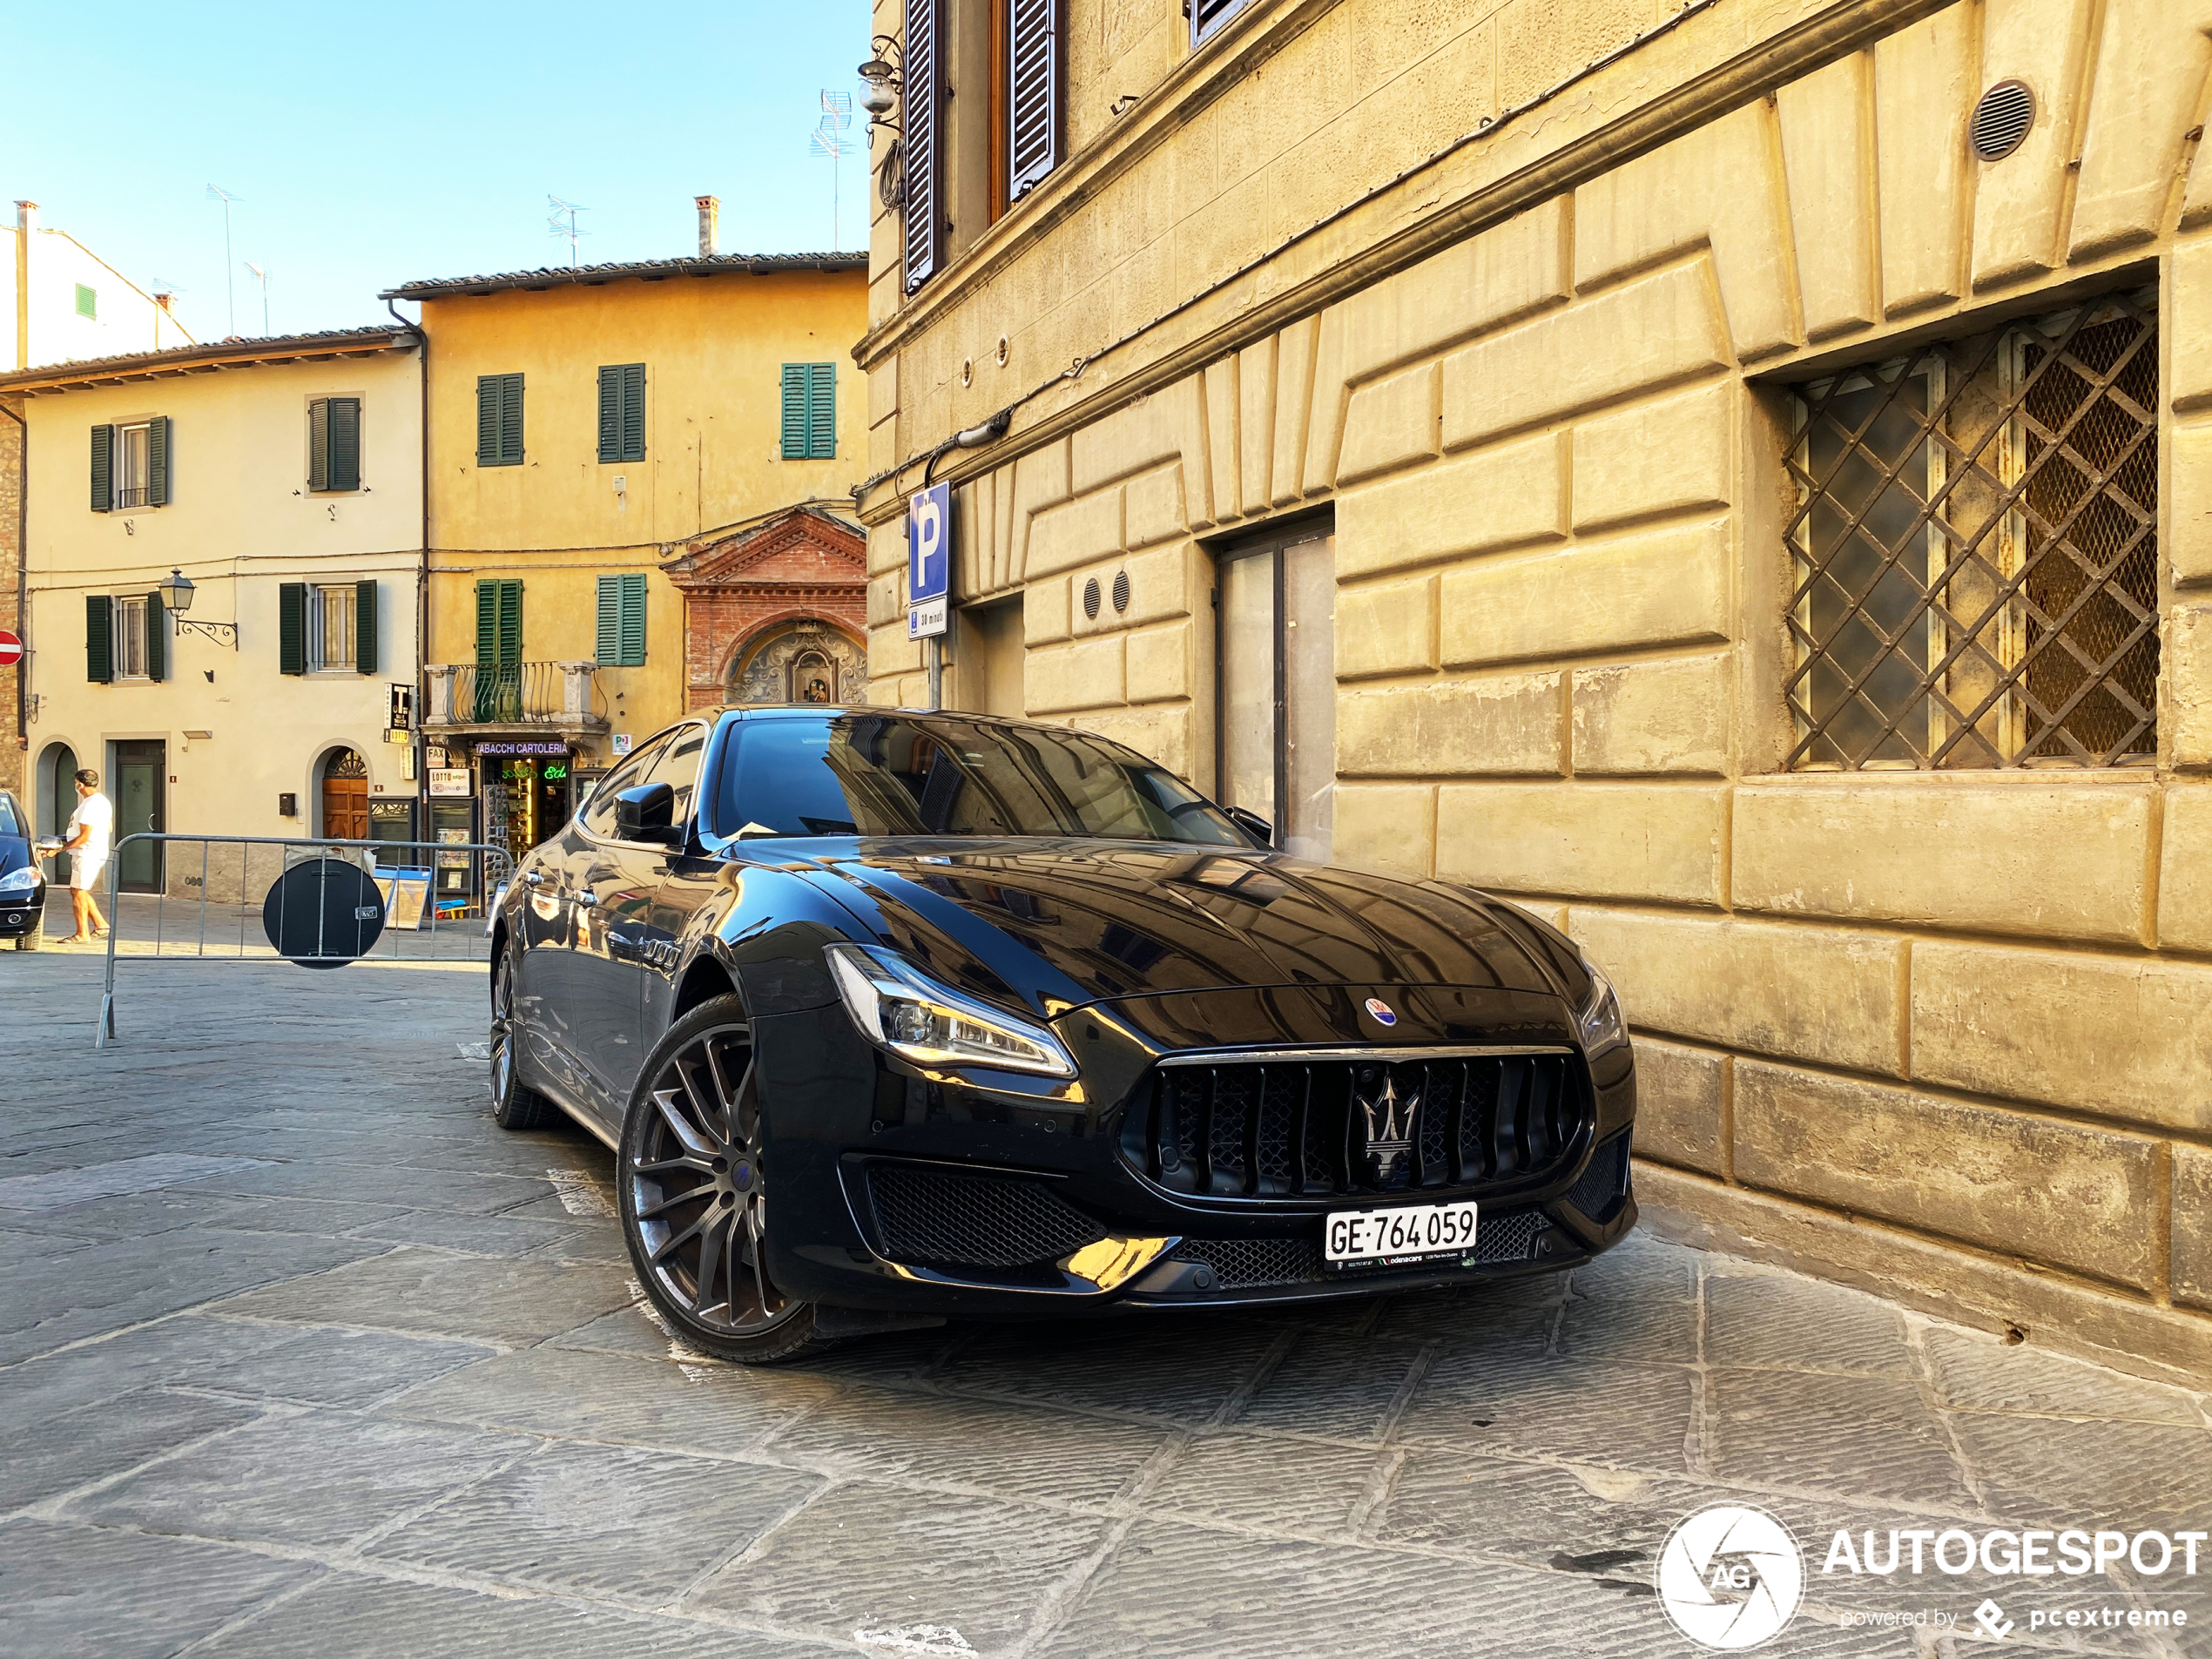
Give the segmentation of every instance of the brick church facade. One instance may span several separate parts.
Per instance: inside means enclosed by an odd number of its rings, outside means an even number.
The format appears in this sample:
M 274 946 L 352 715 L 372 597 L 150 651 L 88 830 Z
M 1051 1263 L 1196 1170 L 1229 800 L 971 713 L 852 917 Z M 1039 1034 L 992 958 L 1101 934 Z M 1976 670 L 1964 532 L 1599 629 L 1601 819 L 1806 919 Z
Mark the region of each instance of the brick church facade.
M 813 505 L 789 509 L 744 531 L 699 543 L 662 570 L 685 602 L 687 708 L 792 702 L 860 703 L 866 695 L 866 548 L 861 528 Z

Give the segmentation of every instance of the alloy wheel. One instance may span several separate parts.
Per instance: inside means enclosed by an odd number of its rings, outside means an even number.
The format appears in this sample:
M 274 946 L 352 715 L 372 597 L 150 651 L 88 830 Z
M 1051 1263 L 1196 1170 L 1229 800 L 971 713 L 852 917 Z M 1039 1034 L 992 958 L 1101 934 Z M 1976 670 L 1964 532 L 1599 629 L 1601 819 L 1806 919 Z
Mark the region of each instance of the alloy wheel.
M 514 1059 L 514 1030 L 512 969 L 511 956 L 503 952 L 494 976 L 492 1018 L 489 1033 L 489 1070 L 492 1097 L 496 1104 L 507 1102 L 513 1080 Z
M 644 1261 L 659 1291 L 706 1331 L 732 1337 L 756 1337 L 784 1323 L 805 1306 L 781 1292 L 768 1271 L 765 1246 L 767 1217 L 762 1154 L 763 1127 L 749 1027 L 730 1023 L 700 1031 L 670 1055 L 649 1082 L 645 1120 L 628 1137 L 630 1198 Z

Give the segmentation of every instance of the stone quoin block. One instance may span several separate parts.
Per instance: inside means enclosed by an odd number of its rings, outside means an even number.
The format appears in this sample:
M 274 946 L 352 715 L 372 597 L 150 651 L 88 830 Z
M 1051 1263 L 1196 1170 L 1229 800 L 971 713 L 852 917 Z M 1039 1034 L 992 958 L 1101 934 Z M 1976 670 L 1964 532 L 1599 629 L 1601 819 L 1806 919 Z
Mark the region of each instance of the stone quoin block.
M 2161 728 L 2175 765 L 2192 768 L 2212 766 L 2212 604 L 2172 606 L 2164 618 L 2160 668 L 2165 697 Z
M 1337 479 L 1339 487 L 1437 455 L 1439 366 L 1429 364 L 1360 388 L 1351 397 Z
M 1187 523 L 1183 489 L 1183 469 L 1178 462 L 1132 479 L 1124 488 L 1124 541 L 1130 549 L 1144 548 L 1186 533 Z
M 1554 671 L 1342 691 L 1337 705 L 1337 761 L 1339 772 L 1350 775 L 1414 777 L 1459 774 L 1557 773 L 1560 769 L 1561 676 Z
M 2123 1284 L 2146 1286 L 2155 1277 L 2165 1242 L 2151 1237 L 2159 1146 L 2153 1140 L 1924 1095 L 1907 1089 L 1804 1071 L 1758 1061 L 1737 1060 L 1734 1065 L 1733 1151 L 1735 1175 L 1740 1182 Z
M 1436 791 L 1434 785 L 1389 785 L 1339 781 L 1332 797 L 1332 862 L 1399 875 L 1426 879 L 1433 870 Z
M 1728 625 L 1727 523 L 1716 521 L 1598 542 L 1578 541 L 1559 550 L 1477 563 L 1446 572 L 1442 583 L 1440 654 L 1445 667 L 1726 638 Z
M 1577 532 L 1609 523 L 1704 507 L 1725 507 L 1730 499 L 1730 415 L 1735 405 L 1735 388 L 1724 382 L 1577 425 L 1573 432 L 1572 518 Z
M 1034 715 L 1107 707 L 1124 702 L 1123 635 L 1113 635 L 1027 652 L 1024 660 L 1025 707 Z
M 1723 1101 L 1729 1058 L 1711 1052 L 1639 1035 L 1633 1041 L 1637 1086 L 1637 1113 L 1633 1141 L 1635 1154 L 1718 1177 L 1724 1173 Z M 1597 964 L 1611 976 L 1613 963 L 1601 959 Z M 1632 1008 L 1628 1014 L 1632 1025 L 1638 1020 Z
M 2167 496 L 2168 533 L 2166 546 L 2177 586 L 2212 582 L 2212 424 L 2190 424 L 2174 427 L 2166 445 L 2169 457 Z
M 1578 776 L 1655 772 L 1723 774 L 1728 764 L 1730 717 L 1734 689 L 1734 658 L 1722 653 L 1683 659 L 1663 659 L 1580 669 L 1574 672 L 1570 733 L 1573 766 Z
M 1119 487 L 1112 487 L 1039 513 L 1030 525 L 1026 571 L 1032 577 L 1052 575 L 1120 550 L 1123 545 L 1123 492 Z
M 1613 980 L 1635 1024 L 1707 1042 L 1859 1070 L 1903 1076 L 1904 1064 L 1902 1006 L 1906 942 L 1897 937 L 1804 926 L 1737 921 L 1721 917 L 1612 912 L 1576 905 L 1573 915 L 1574 935 Z
M 1190 696 L 1191 682 L 1190 671 L 1191 624 L 1178 622 L 1127 636 L 1126 656 L 1126 695 L 1132 705 Z
M 2159 885 L 2158 942 L 2163 948 L 2212 953 L 2212 785 L 2171 787 L 2165 793 Z
M 2171 1289 L 2175 1302 L 2212 1311 L 2212 1150 L 2180 1144 L 2175 1148 L 2173 1213 L 2171 1224 Z
M 1071 585 L 1066 578 L 1031 583 L 1022 590 L 1024 643 L 1032 646 L 1067 638 L 1070 631 Z
M 1340 681 L 1430 669 L 1435 667 L 1436 578 L 1432 576 L 1411 582 L 1340 591 L 1335 612 L 1336 673 Z
M 1566 530 L 1566 460 L 1562 439 L 1548 435 L 1426 467 L 1412 476 L 1348 491 L 1336 506 L 1336 555 L 1339 577 L 1346 579 L 1558 538 Z
M 1439 792 L 1437 875 L 1505 892 L 1654 900 L 1709 905 L 1719 902 L 1727 791 L 1715 786 L 1501 783 L 1446 784 Z

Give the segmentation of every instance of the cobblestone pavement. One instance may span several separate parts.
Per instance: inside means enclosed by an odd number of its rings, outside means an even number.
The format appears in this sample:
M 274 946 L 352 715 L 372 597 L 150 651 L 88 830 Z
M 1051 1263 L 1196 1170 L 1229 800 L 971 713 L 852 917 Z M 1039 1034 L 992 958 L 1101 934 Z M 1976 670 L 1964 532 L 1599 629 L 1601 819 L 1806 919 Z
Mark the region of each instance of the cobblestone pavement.
M 1834 1531 L 2212 1526 L 2212 1418 L 2204 1401 L 1908 1315 L 1880 1301 L 1730 1259 L 1635 1239 L 1590 1268 L 1485 1294 L 1407 1297 L 1315 1312 L 1013 1328 L 972 1325 L 853 1344 L 809 1366 L 746 1372 L 682 1352 L 641 1311 L 610 1209 L 606 1155 L 579 1132 L 502 1136 L 484 1112 L 481 979 L 460 969 L 125 964 L 119 1044 L 91 1050 L 100 963 L 82 956 L 0 955 L 0 1651 L 29 1656 L 673 1655 L 1376 1656 L 1686 1653 L 1651 1594 L 1653 1558 L 1676 1521 L 1715 1501 L 1764 1505 L 1807 1543 L 1807 1607 L 1768 1652 L 1901 1655 L 1978 1651 L 1972 1609 L 1990 1597 L 2023 1649 L 2212 1656 L 2212 1599 L 2183 1577 L 1865 1576 L 1820 1571 Z M 2121 1625 L 2051 1632 L 2031 1615 L 2119 1608 Z M 1935 1612 L 1968 1632 L 1852 1624 L 1858 1615 Z M 2187 1628 L 2129 1629 L 2126 1611 L 2179 1608 Z

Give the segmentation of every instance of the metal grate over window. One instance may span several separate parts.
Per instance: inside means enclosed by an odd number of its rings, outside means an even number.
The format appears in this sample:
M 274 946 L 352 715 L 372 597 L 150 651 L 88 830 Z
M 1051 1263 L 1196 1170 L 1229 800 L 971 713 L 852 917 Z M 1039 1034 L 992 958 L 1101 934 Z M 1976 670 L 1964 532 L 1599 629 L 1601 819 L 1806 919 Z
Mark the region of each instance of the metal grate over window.
M 1789 765 L 1802 769 L 1959 769 L 2060 765 L 2103 766 L 2147 761 L 2155 754 L 2158 664 L 2155 430 L 2158 395 L 2156 290 L 2148 288 L 1840 374 L 1804 389 L 1789 462 L 1798 499 L 1787 534 L 1797 579 L 1788 620 L 1797 657 L 1786 689 L 1797 731 Z

